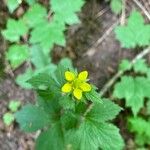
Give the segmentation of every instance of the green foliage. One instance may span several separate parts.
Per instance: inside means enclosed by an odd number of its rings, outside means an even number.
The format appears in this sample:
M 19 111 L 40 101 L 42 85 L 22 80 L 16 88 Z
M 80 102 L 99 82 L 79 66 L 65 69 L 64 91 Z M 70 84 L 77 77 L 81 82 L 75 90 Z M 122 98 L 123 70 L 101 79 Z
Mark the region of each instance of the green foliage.
M 21 102 L 17 100 L 11 100 L 8 105 L 8 108 L 10 112 L 6 112 L 3 116 L 3 121 L 6 126 L 10 126 L 14 121 L 15 120 L 14 113 L 18 110 L 21 105 Z
M 2 31 L 2 35 L 3 35 L 5 39 L 9 40 L 11 42 L 16 42 L 20 40 L 20 37 L 26 34 L 28 30 L 28 28 L 22 19 L 19 20 L 9 19 L 8 18 L 7 25 L 6 29 Z
M 145 144 L 150 144 L 150 121 L 146 121 L 146 120 L 140 117 L 135 117 L 137 118 L 130 118 L 128 119 L 129 129 L 131 132 L 135 133 L 135 141 L 137 145 L 143 146 Z
M 119 65 L 119 70 L 123 71 L 127 71 L 131 69 L 131 64 L 127 59 L 123 59 Z
M 30 7 L 24 15 L 23 17 L 23 21 L 31 28 L 39 26 L 41 27 L 40 24 L 41 23 L 44 21 L 46 21 L 47 13 L 46 8 L 38 3 L 36 3 Z
M 44 127 L 45 126 L 46 126 L 50 123 L 50 119 L 48 115 L 45 111 L 36 106 L 29 104 L 25 106 L 22 109 L 16 113 L 15 116 L 17 122 L 20 123 L 21 127 L 22 130 L 28 132 L 33 132 L 38 130 Z
M 40 44 L 40 45 L 42 48 L 48 50 L 46 49 L 52 48 L 54 44 L 57 44 L 61 46 L 65 46 L 65 40 L 64 33 L 63 33 L 65 29 L 65 26 L 60 24 L 59 23 L 59 22 L 54 21 L 51 23 L 47 22 L 49 21 L 45 21 L 41 23 L 40 26 L 35 27 L 33 31 L 31 32 L 31 36 L 30 40 L 31 44 L 41 43 Z M 42 29 L 41 27 L 42 25 Z M 47 40 L 48 39 L 50 40 Z
M 126 100 L 126 105 L 127 107 L 131 107 L 133 114 L 136 116 L 140 109 L 143 107 L 144 103 L 144 98 L 149 98 L 150 96 L 150 84 L 149 80 L 145 77 L 138 77 L 124 76 L 120 79 L 122 80 L 116 84 L 115 85 L 114 94 L 113 92 L 114 97 L 116 97 L 120 99 L 124 99 L 123 98 Z
M 59 63 L 53 75 L 45 73 L 40 73 L 33 77 L 28 81 L 37 92 L 38 96 L 36 106 L 32 105 L 31 104 L 23 107 L 16 115 L 16 119 L 19 124 L 24 131 L 30 132 L 35 131 L 39 129 L 45 129 L 39 136 L 36 142 L 36 150 L 49 150 L 49 148 L 54 150 L 60 149 L 73 148 L 74 150 L 83 149 L 87 149 L 91 150 L 100 148 L 105 150 L 112 149 L 116 149 L 120 150 L 123 148 L 124 144 L 119 132 L 118 128 L 108 122 L 116 117 L 116 115 L 120 112 L 121 108 L 109 100 L 98 98 L 98 94 L 95 90 L 94 85 L 92 88 L 96 94 L 96 96 L 92 95 L 91 99 L 87 98 L 84 94 L 84 99 L 78 100 L 73 97 L 71 93 L 65 94 L 61 92 L 61 88 L 65 82 L 65 71 L 69 70 L 73 70 L 73 66 L 69 60 L 65 59 Z M 90 102 L 94 104 L 92 110 L 86 115 L 84 115 L 89 106 L 86 104 Z
M 12 12 L 18 7 L 21 2 L 21 0 L 6 0 L 6 3 L 8 7 L 10 13 L 14 13 Z
M 148 67 L 144 59 L 140 59 L 136 61 L 137 62 L 133 64 L 133 67 L 134 71 L 138 73 L 138 72 L 141 73 L 147 73 L 148 71 Z
M 122 1 L 123 0 L 111 0 L 110 7 L 111 5 L 111 9 L 115 14 L 119 14 L 120 13 L 122 9 L 122 4 L 123 6 Z
M 13 122 L 15 119 L 13 114 L 8 112 L 4 114 L 3 117 L 3 121 L 6 126 L 10 126 Z
M 96 103 L 91 111 L 87 116 L 88 119 L 98 122 L 104 122 L 110 120 L 115 119 L 115 118 L 119 111 L 120 113 L 121 109 L 118 105 L 117 105 L 113 103 L 113 102 L 108 99 L 103 99 L 102 103 Z M 107 112 L 106 110 L 107 108 Z
M 85 95 L 87 99 L 93 101 L 91 102 L 101 103 L 102 101 L 100 96 L 99 93 L 96 92 L 94 88 L 89 92 L 85 94 Z
M 128 20 L 128 24 L 125 26 L 117 26 L 115 30 L 116 36 L 116 37 L 121 43 L 122 47 L 127 48 L 135 48 L 137 46 L 146 46 L 150 44 L 150 25 L 148 24 L 144 24 L 144 20 L 142 16 L 139 12 L 135 11 L 133 11 L 129 17 Z
M 17 100 L 11 100 L 9 103 L 8 107 L 11 111 L 12 112 L 16 112 L 21 105 L 21 102 Z
M 38 138 L 36 142 L 36 150 L 48 150 L 49 148 L 53 150 L 63 150 L 64 148 L 64 141 L 63 132 L 61 126 L 61 124 L 59 123 L 54 124 L 51 128 L 50 128 L 42 133 Z
M 29 48 L 25 45 L 11 45 L 13 46 L 9 47 L 8 52 L 6 54 L 6 59 L 10 61 L 12 68 L 14 69 L 16 68 L 29 58 Z
M 83 6 L 84 2 L 84 0 L 75 0 L 77 1 L 71 0 L 64 0 L 66 1 L 58 0 L 51 0 L 50 3 L 52 11 L 55 13 L 54 16 L 54 17 L 57 21 L 71 25 L 77 23 L 79 23 L 79 20 L 76 13 L 77 12 L 81 11 L 81 7 Z
M 29 5 L 33 5 L 37 0 L 25 0 Z

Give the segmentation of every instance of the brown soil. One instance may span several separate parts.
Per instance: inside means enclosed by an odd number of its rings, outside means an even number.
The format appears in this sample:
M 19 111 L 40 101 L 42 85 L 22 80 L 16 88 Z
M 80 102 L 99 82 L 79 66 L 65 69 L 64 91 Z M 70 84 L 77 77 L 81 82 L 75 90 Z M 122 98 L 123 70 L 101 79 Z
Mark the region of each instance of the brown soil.
M 119 63 L 122 58 L 132 58 L 136 53 L 131 51 L 123 50 L 120 45 L 116 40 L 113 32 L 108 35 L 104 41 L 99 44 L 92 50 L 90 49 L 99 38 L 101 38 L 108 28 L 118 20 L 118 16 L 114 15 L 109 8 L 108 3 L 98 0 L 87 0 L 87 2 L 83 9 L 82 13 L 79 14 L 82 21 L 80 25 L 71 26 L 66 34 L 67 38 L 67 45 L 65 48 L 55 47 L 53 53 L 53 59 L 56 63 L 61 57 L 68 56 L 74 60 L 74 64 L 80 71 L 85 69 L 89 71 L 91 82 L 95 84 L 100 90 L 106 82 L 110 79 L 112 75 L 116 73 Z M 0 150 L 33 150 L 34 144 L 34 134 L 26 134 L 21 132 L 16 124 L 15 124 L 9 128 L 5 127 L 2 121 L 2 115 L 8 110 L 7 107 L 8 102 L 13 99 L 18 99 L 22 101 L 22 103 L 34 102 L 34 95 L 31 91 L 27 91 L 22 89 L 15 84 L 14 77 L 12 77 L 11 70 L 8 69 L 7 73 L 3 79 L 0 84 L 0 146 Z M 125 119 L 122 118 L 123 116 L 128 114 L 128 112 L 123 112 L 117 119 L 115 122 L 119 127 L 121 129 L 121 133 L 125 139 L 127 144 L 126 149 L 133 150 L 134 143 L 133 142 L 132 135 L 128 134 L 126 127 Z M 0 29 L 4 28 L 8 16 L 8 11 L 2 1 L 0 7 L 0 24 Z M 0 36 L 0 59 L 2 60 L 4 56 L 1 54 L 6 50 L 7 46 L 6 42 Z M 102 9 L 107 9 L 106 13 L 99 17 L 96 16 Z M 15 76 L 21 72 L 22 72 L 22 69 L 18 69 L 15 73 L 14 71 Z

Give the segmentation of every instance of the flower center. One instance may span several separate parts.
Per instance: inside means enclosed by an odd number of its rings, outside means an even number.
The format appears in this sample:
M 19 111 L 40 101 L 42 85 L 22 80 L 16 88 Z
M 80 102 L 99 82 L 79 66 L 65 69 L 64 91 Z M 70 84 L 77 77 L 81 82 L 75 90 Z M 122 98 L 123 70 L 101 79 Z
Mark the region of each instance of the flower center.
M 79 88 L 83 81 L 79 80 L 81 79 L 76 78 L 73 82 L 72 84 L 73 86 L 72 85 L 73 89 Z

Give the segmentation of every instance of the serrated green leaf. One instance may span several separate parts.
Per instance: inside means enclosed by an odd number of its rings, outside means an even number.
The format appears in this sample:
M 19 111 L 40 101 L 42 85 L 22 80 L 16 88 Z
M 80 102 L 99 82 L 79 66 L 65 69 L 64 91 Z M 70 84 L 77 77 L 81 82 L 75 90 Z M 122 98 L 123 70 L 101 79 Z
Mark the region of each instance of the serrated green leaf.
M 60 22 L 61 22 L 71 25 L 77 23 L 79 23 L 79 20 L 76 13 L 80 11 L 84 3 L 84 0 L 64 0 L 66 1 L 58 0 L 52 0 L 50 1 L 51 9 L 54 13 L 54 18 Z
M 68 144 L 72 149 L 77 150 L 96 150 L 99 148 L 105 150 L 122 150 L 124 145 L 123 140 L 121 137 L 117 128 L 111 124 L 105 123 L 100 123 L 92 121 L 86 120 L 86 121 L 81 124 L 81 125 L 77 130 L 73 129 L 68 131 L 66 135 L 66 140 Z
M 29 8 L 29 9 L 25 14 L 23 17 L 23 19 L 29 27 L 35 27 L 39 25 L 41 28 L 40 24 L 45 20 L 47 15 L 46 8 L 43 6 L 37 3 L 33 5 Z
M 39 89 L 37 88 L 44 87 L 45 87 L 45 89 L 50 86 L 53 81 L 54 80 L 50 77 L 51 76 L 46 73 L 41 73 L 37 75 L 32 77 L 32 78 L 28 80 L 28 84 L 29 82 L 33 87 Z
M 22 130 L 28 132 L 34 132 L 47 126 L 50 124 L 50 118 L 48 114 L 43 110 L 36 106 L 29 104 L 25 106 L 19 111 L 15 114 L 16 121 L 19 123 Z
M 9 113 L 5 113 L 3 116 L 3 121 L 5 125 L 10 126 L 13 122 L 15 119 L 13 114 L 8 112 Z
M 124 71 L 130 70 L 131 68 L 131 64 L 128 60 L 124 59 L 124 61 L 123 59 L 119 65 L 119 70 Z
M 102 103 L 102 100 L 99 93 L 97 92 L 96 91 L 93 87 L 92 90 L 88 92 L 85 93 L 85 97 L 89 100 L 95 103 Z
M 142 16 L 139 12 L 135 11 L 133 11 L 130 16 L 128 20 L 128 24 L 125 26 L 117 26 L 115 30 L 116 36 L 116 37 L 121 43 L 122 47 L 129 48 L 135 48 L 137 46 L 146 46 L 150 44 L 150 25 L 148 24 L 144 24 L 144 20 Z
M 7 29 L 6 29 L 2 31 L 2 36 L 3 34 L 4 38 L 12 42 L 16 42 L 20 40 L 20 37 L 26 34 L 28 30 L 28 28 L 25 23 L 24 23 L 22 19 L 18 20 L 10 19 L 8 19 L 7 24 Z
M 75 110 L 75 102 L 72 98 L 71 96 L 67 95 L 63 96 L 59 99 L 59 102 L 60 106 L 64 108 L 65 109 Z
M 150 100 L 148 100 L 146 104 L 146 111 L 149 116 L 150 114 Z
M 123 0 L 111 0 L 110 7 L 111 5 L 111 9 L 115 14 L 119 14 L 120 13 L 122 9 L 122 4 L 123 6 L 122 1 Z
M 21 74 L 18 75 L 15 81 L 16 81 L 17 84 L 23 88 L 27 89 L 31 89 L 32 88 L 31 83 L 30 85 L 27 81 L 32 77 L 34 73 L 32 69 L 30 69 L 30 68 L 26 70 L 25 73 Z
M 121 108 L 117 105 L 111 101 L 107 99 L 103 99 L 103 102 L 102 103 L 98 103 L 94 105 L 91 111 L 87 114 L 87 118 L 94 121 L 101 122 L 102 122 L 114 119 L 116 116 L 121 110 Z
M 50 150 L 48 149 L 57 150 L 64 150 L 64 143 L 63 132 L 61 128 L 60 123 L 58 123 L 54 125 L 49 129 L 40 134 L 40 135 L 36 141 L 36 144 L 35 149 L 38 150 Z
M 135 134 L 136 140 L 135 140 L 138 145 L 150 144 L 150 121 L 147 121 L 140 117 L 137 117 L 133 118 L 129 118 L 128 120 L 128 124 L 130 125 L 128 125 L 130 132 L 134 132 Z
M 71 59 L 69 58 L 62 58 L 59 63 L 59 64 L 64 66 L 68 69 L 70 70 L 74 70 L 73 64 Z
M 22 1 L 18 0 L 6 0 L 6 3 L 10 13 L 14 13 L 13 12 L 19 5 Z
M 9 60 L 12 67 L 14 69 L 18 67 L 25 61 L 29 58 L 29 48 L 25 45 L 13 45 L 9 47 L 8 52 L 6 52 L 6 59 Z
M 134 78 L 129 76 L 123 76 L 121 79 L 121 81 L 115 85 L 114 94 L 113 92 L 114 97 L 116 97 L 120 99 L 125 98 L 127 107 L 131 107 L 133 114 L 136 116 L 139 111 L 143 106 L 144 102 L 144 98 L 149 97 L 150 97 L 150 83 L 147 78 L 143 77 L 138 77 Z
M 12 112 L 16 112 L 21 105 L 21 102 L 17 100 L 11 100 L 9 103 L 8 107 Z
M 30 43 L 31 42 L 33 44 L 37 44 L 39 43 L 42 48 L 45 49 L 49 50 L 54 46 L 52 45 L 57 44 L 61 46 L 65 46 L 65 40 L 64 33 L 63 33 L 65 29 L 65 26 L 60 24 L 58 23 L 60 22 L 52 21 L 50 24 L 48 21 L 44 21 L 44 22 L 39 25 L 41 26 L 36 26 L 31 33 Z M 42 25 L 42 29 L 41 27 Z
M 37 45 L 33 45 L 30 49 L 31 55 L 31 61 L 36 68 L 36 69 L 40 69 L 50 64 L 50 59 L 49 55 L 45 54 L 42 48 L 39 48 L 41 47 Z
M 147 73 L 148 69 L 148 67 L 144 59 L 140 59 L 138 60 L 133 64 L 133 68 L 135 72 L 146 73 Z
M 25 0 L 29 5 L 33 5 L 37 0 Z

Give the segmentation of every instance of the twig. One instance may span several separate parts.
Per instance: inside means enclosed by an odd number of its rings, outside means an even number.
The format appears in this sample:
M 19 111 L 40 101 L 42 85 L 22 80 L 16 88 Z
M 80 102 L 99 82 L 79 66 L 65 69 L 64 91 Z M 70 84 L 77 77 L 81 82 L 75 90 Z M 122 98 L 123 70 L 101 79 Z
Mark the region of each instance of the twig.
M 121 78 L 121 75 L 125 72 L 123 71 L 118 71 L 117 74 L 116 74 L 111 78 L 112 79 L 108 81 L 103 88 L 100 93 L 101 96 L 105 96 L 104 95 L 110 88 L 115 82 L 120 76 Z M 133 66 L 133 63 L 134 65 L 136 61 L 142 58 L 148 54 L 149 52 L 150 54 L 150 47 L 149 47 L 145 49 L 134 58 L 131 62 L 131 66 Z M 94 105 L 93 103 L 89 105 L 83 116 L 84 117 L 91 111 Z
M 93 45 L 85 54 L 84 57 L 85 55 L 90 56 L 94 54 L 96 50 L 95 48 L 105 40 L 106 38 L 113 30 L 118 24 L 120 20 L 118 20 L 110 26 L 104 33 Z
M 109 10 L 109 7 L 107 7 L 101 10 L 97 13 L 96 18 L 98 18 L 102 16 L 104 14 Z
M 123 71 L 118 71 L 117 74 L 116 74 L 111 78 L 112 79 L 108 81 L 101 90 L 101 92 L 100 90 L 101 96 L 105 95 L 105 94 L 115 82 L 120 76 L 121 78 L 121 75 L 125 72 Z M 142 58 L 149 53 L 150 53 L 150 47 L 149 47 L 145 49 L 134 58 L 131 62 L 131 66 L 133 66 L 137 60 L 141 59 Z
M 150 14 L 149 13 L 142 5 L 138 0 L 133 0 L 134 2 L 134 4 L 135 2 L 137 6 L 142 10 L 149 20 L 150 20 Z

